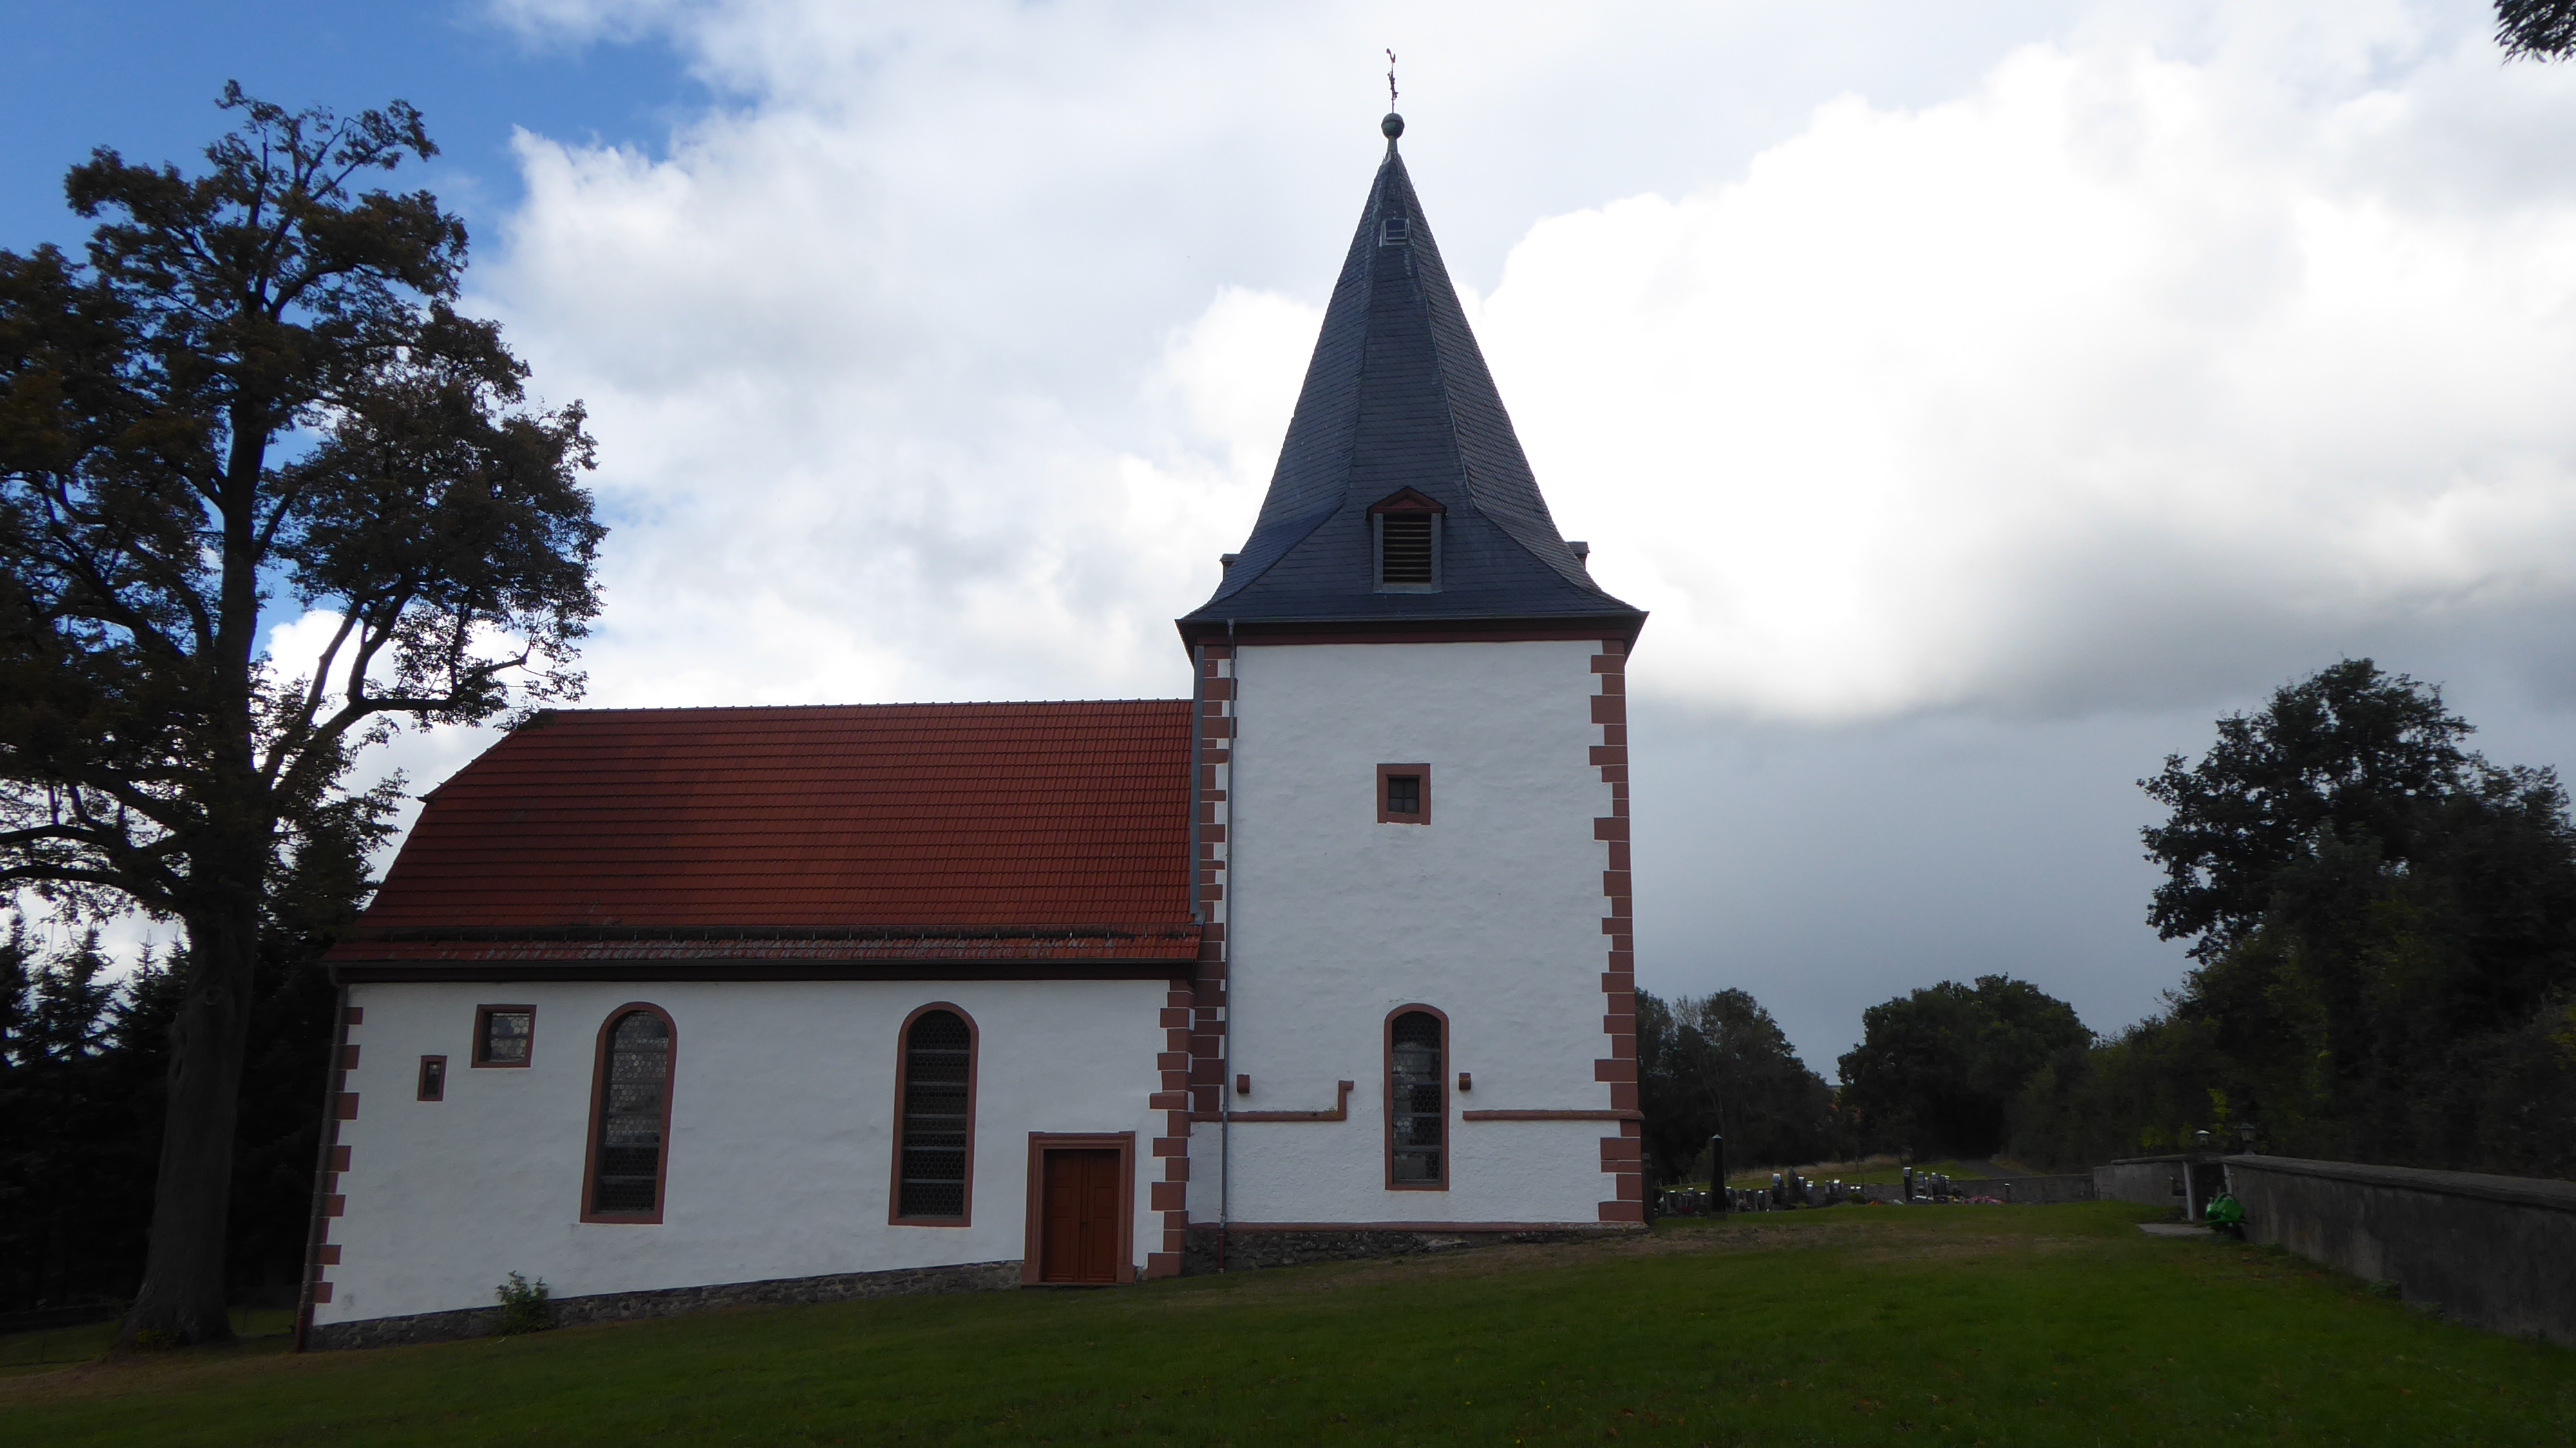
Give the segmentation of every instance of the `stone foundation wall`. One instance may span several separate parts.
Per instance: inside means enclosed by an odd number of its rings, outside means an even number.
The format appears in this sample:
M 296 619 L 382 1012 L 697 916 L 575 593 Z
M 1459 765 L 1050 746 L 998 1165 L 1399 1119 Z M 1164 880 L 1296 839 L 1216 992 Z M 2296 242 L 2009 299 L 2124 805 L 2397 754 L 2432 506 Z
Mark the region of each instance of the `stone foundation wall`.
M 556 1327 L 637 1320 L 722 1307 L 830 1302 L 904 1295 L 1017 1288 L 1021 1281 L 1021 1264 L 1017 1260 L 558 1298 L 549 1304 Z M 492 1335 L 500 1311 L 497 1306 L 314 1325 L 306 1345 L 313 1350 L 381 1347 L 457 1340 Z
M 1265 1228 L 1234 1228 L 1225 1232 L 1224 1269 L 1241 1270 L 1454 1251 L 1489 1245 L 1585 1240 L 1631 1234 L 1640 1228 L 1627 1226 L 1607 1228 L 1577 1227 L 1445 1232 L 1415 1229 Z M 1219 1228 L 1195 1224 L 1188 1230 L 1183 1268 L 1185 1276 L 1217 1272 Z

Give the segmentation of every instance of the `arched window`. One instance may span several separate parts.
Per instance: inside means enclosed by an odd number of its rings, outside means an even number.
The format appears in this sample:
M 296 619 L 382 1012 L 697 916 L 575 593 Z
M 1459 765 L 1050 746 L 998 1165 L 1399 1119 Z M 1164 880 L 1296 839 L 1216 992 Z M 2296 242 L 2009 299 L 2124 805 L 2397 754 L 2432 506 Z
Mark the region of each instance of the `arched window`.
M 659 1223 L 662 1219 L 675 1039 L 671 1018 L 657 1007 L 638 1004 L 613 1012 L 600 1031 L 583 1221 Z
M 921 1008 L 908 1019 L 902 1029 L 892 1222 L 963 1227 L 968 1223 L 971 1185 L 976 1033 L 970 1020 L 954 1006 L 938 1005 Z
M 1388 1186 L 1392 1189 L 1445 1189 L 1446 1093 L 1444 1077 L 1446 1018 L 1426 1007 L 1405 1007 L 1390 1017 L 1387 1027 L 1387 1076 Z

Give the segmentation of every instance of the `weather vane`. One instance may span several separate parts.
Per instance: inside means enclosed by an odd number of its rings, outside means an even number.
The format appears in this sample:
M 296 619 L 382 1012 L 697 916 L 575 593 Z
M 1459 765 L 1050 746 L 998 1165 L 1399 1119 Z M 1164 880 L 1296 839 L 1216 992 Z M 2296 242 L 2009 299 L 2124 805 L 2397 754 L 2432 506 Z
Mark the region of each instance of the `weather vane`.
M 1395 73 L 1396 53 L 1387 48 L 1386 53 L 1390 66 L 1388 77 L 1391 110 L 1395 109 L 1398 98 Z

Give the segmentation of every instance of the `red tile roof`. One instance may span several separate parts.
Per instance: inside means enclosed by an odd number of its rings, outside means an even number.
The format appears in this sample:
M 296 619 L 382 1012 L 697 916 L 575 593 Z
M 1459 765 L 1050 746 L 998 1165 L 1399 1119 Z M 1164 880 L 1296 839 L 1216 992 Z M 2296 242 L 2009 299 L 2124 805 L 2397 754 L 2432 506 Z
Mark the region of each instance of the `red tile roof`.
M 770 708 L 558 711 L 506 737 L 433 792 L 377 895 L 334 959 L 878 958 L 1194 958 L 1198 946 L 1189 893 L 1190 703 L 1177 700 Z

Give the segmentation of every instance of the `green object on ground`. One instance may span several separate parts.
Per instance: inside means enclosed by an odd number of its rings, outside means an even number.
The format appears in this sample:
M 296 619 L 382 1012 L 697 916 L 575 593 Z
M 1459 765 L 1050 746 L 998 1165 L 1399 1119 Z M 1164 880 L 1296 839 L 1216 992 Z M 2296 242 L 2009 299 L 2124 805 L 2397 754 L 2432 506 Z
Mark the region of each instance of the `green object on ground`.
M 14 1448 L 43 1444 L 902 1443 L 1444 1444 L 1640 1444 L 2175 1444 L 2200 1442 L 2565 1444 L 2576 1432 L 2576 1354 L 2423 1316 L 2299 1259 L 2217 1237 L 2147 1238 L 2134 1225 L 2161 1213 L 2115 1201 L 2002 1212 L 1970 1206 L 1677 1220 L 1629 1243 L 1504 1248 L 1077 1292 L 1006 1292 L 724 1312 L 419 1348 L 286 1357 L 281 1341 L 164 1354 L 0 1383 L 0 1437 Z
M 2214 1227 L 2234 1226 L 2243 1222 L 2245 1214 L 2241 1204 L 2229 1193 L 2221 1192 L 2209 1202 L 2205 1214 L 2206 1221 Z

